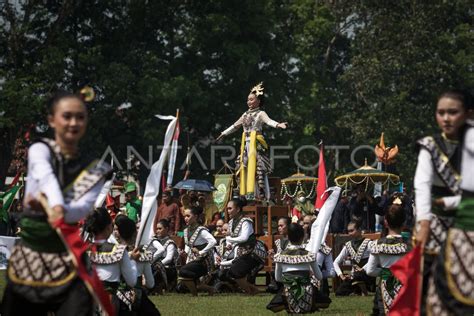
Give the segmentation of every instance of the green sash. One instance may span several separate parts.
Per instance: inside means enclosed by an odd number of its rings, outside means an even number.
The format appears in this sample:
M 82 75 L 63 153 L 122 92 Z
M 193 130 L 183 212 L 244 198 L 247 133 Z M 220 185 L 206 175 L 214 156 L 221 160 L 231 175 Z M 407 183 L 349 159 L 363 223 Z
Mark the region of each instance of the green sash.
M 454 227 L 464 230 L 470 231 L 474 231 L 474 197 L 470 196 L 466 197 L 464 193 L 460 204 L 458 209 L 457 209 Z

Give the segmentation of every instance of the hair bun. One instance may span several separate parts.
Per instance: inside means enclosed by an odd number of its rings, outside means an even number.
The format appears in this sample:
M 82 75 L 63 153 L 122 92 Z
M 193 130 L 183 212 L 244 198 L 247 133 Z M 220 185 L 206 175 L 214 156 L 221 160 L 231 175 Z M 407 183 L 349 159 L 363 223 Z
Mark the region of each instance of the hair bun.
M 239 198 L 241 202 L 241 204 L 240 204 L 242 208 L 246 206 L 247 206 L 247 200 L 245 196 L 240 196 Z
M 102 207 L 95 210 L 89 214 L 85 221 L 84 228 L 87 232 L 94 234 L 96 234 L 104 230 L 112 221 L 108 212 L 105 208 Z
M 200 206 L 192 206 L 190 209 L 192 214 L 199 216 L 202 214 L 203 214 L 203 208 Z

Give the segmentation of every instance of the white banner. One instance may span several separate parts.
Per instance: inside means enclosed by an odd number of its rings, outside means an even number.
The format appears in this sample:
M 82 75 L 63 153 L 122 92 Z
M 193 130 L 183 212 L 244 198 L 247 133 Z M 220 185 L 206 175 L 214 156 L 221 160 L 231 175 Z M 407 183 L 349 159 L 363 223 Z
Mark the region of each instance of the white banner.
M 328 232 L 330 219 L 339 199 L 341 191 L 340 187 L 335 186 L 329 188 L 324 192 L 332 192 L 325 202 L 320 210 L 316 220 L 314 222 L 311 227 L 311 234 L 310 239 L 305 249 L 316 254 L 317 254 L 321 246 L 321 244 L 325 239 Z
M 109 192 L 115 178 L 115 174 L 114 172 L 111 179 L 105 182 L 104 186 L 102 188 L 100 193 L 97 198 L 95 203 L 94 206 L 96 209 L 102 207 L 107 195 Z
M 167 128 L 164 140 L 163 148 L 159 160 L 152 165 L 150 173 L 147 179 L 143 200 L 141 215 L 141 219 L 136 241 L 136 246 L 147 244 L 153 236 L 153 223 L 157 208 L 157 203 L 156 199 L 159 194 L 163 167 L 170 150 L 170 146 L 174 133 L 177 121 L 177 118 L 173 116 L 166 116 L 156 115 L 159 119 L 166 120 L 171 120 Z

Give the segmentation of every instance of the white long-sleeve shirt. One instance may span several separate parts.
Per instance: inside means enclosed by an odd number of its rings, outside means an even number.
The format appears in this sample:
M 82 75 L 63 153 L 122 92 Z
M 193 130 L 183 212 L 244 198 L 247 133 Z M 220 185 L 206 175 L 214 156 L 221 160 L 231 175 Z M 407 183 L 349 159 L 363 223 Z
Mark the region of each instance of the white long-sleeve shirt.
M 249 237 L 254 233 L 253 225 L 249 221 L 245 221 L 242 225 L 241 229 L 238 236 L 234 237 L 228 236 L 226 238 L 227 243 L 230 244 L 240 244 L 248 241 Z
M 207 242 L 207 246 L 203 249 L 199 251 L 199 255 L 203 255 L 207 253 L 209 251 L 215 246 L 217 242 L 213 236 L 205 229 L 203 229 L 199 234 L 194 242 L 194 247 L 206 244 Z M 189 255 L 191 251 L 191 248 L 187 245 L 185 245 L 185 252 Z
M 137 267 L 134 261 L 130 259 L 127 251 L 124 252 L 122 259 L 118 262 L 111 264 L 104 265 L 100 264 L 100 265 L 97 264 L 95 265 L 98 276 L 101 281 L 116 282 L 120 282 L 120 278 L 122 275 L 127 285 L 132 287 L 135 286 L 137 279 Z M 93 243 L 100 244 L 106 242 L 106 240 L 97 240 Z
M 67 223 L 75 223 L 86 217 L 91 211 L 98 195 L 105 181 L 101 180 L 79 199 L 66 204 L 64 200 L 62 191 L 51 164 L 51 152 L 47 145 L 43 143 L 35 143 L 29 148 L 28 155 L 28 174 L 25 192 L 25 198 L 29 195 L 36 198 L 40 192 L 46 195 L 50 207 L 60 206 L 64 207 L 65 211 L 64 218 Z
M 416 221 L 427 220 L 431 220 L 432 212 L 432 196 L 431 191 L 433 185 L 441 187 L 445 187 L 445 185 L 436 172 L 433 165 L 431 155 L 427 149 L 421 148 L 419 152 L 417 166 L 415 174 L 414 183 L 415 194 L 416 216 Z M 451 210 L 456 208 L 460 200 L 460 196 L 450 196 L 448 197 L 443 197 L 446 210 Z
M 389 268 L 396 262 L 402 258 L 406 254 L 395 255 L 381 254 L 372 254 L 371 252 L 369 259 L 367 263 L 363 268 L 369 276 L 376 277 L 379 275 L 383 268 Z M 393 237 L 396 238 L 402 238 L 402 235 L 388 235 L 387 238 Z
M 264 124 L 276 128 L 279 123 L 271 119 L 265 111 L 259 110 L 249 111 L 245 113 L 233 124 L 228 128 L 221 133 L 224 135 L 228 135 L 236 131 L 243 125 L 245 115 L 250 115 L 255 116 L 254 123 L 252 130 L 261 131 Z
M 154 277 L 152 271 L 150 262 L 135 262 L 137 270 L 137 276 L 139 276 L 143 275 L 145 279 L 145 287 L 149 289 L 151 289 L 154 287 L 155 283 Z
M 161 261 L 163 264 L 164 265 L 166 266 L 172 263 L 175 257 L 175 255 L 177 252 L 176 245 L 173 243 L 169 243 L 169 244 L 166 248 L 164 257 Z
M 474 192 L 474 174 L 473 170 L 474 162 L 474 127 L 470 127 L 467 131 L 464 137 L 464 142 L 462 154 L 462 160 L 461 173 L 462 177 L 461 182 L 461 188 L 470 192 Z
M 318 265 L 320 267 L 324 266 L 325 270 L 322 270 L 322 277 L 325 278 L 330 278 L 335 277 L 336 274 L 335 271 L 332 254 L 326 255 L 318 250 L 318 252 L 316 256 L 316 261 Z
M 337 257 L 334 262 L 334 269 L 337 275 L 337 276 L 341 276 L 343 273 L 340 267 L 344 262 L 350 255 L 349 251 L 345 245 Z M 369 258 L 370 255 L 371 243 L 370 241 L 369 243 L 365 249 L 363 254 L 361 258 L 361 260 L 368 258 Z M 352 267 L 352 274 L 354 271 L 354 267 Z
M 238 256 L 237 255 L 238 247 L 234 247 L 232 250 L 232 252 L 228 255 L 227 260 L 223 260 L 220 262 L 220 266 L 223 267 L 227 267 L 231 266 L 234 261 Z
M 160 259 L 164 254 L 165 250 L 164 248 L 159 241 L 155 240 L 153 240 L 151 244 L 156 250 L 153 254 L 152 261 L 153 262 Z

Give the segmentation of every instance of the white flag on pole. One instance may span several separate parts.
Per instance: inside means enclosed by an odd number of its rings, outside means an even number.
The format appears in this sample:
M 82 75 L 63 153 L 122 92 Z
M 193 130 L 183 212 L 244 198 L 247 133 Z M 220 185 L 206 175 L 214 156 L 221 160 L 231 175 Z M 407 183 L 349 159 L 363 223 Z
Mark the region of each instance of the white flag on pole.
M 94 205 L 94 206 L 96 209 L 102 207 L 107 195 L 109 192 L 111 188 L 116 175 L 114 172 L 111 179 L 105 182 L 104 186 L 102 187 L 101 191 L 98 196 Z
M 168 126 L 166 132 L 162 151 L 159 160 L 152 165 L 151 170 L 147 179 L 143 199 L 141 215 L 142 215 L 136 241 L 136 246 L 147 244 L 153 236 L 153 223 L 157 208 L 157 203 L 156 199 L 159 193 L 162 175 L 163 167 L 170 150 L 170 145 L 174 134 L 177 121 L 177 118 L 173 116 L 168 116 L 156 115 L 156 117 L 162 120 L 169 120 L 171 121 Z
M 311 234 L 310 239 L 306 247 L 309 252 L 318 253 L 322 243 L 325 239 L 329 229 L 329 223 L 333 212 L 338 202 L 341 191 L 340 187 L 335 186 L 329 188 L 324 192 L 332 192 L 325 202 L 320 210 L 316 220 L 314 222 L 311 227 Z

